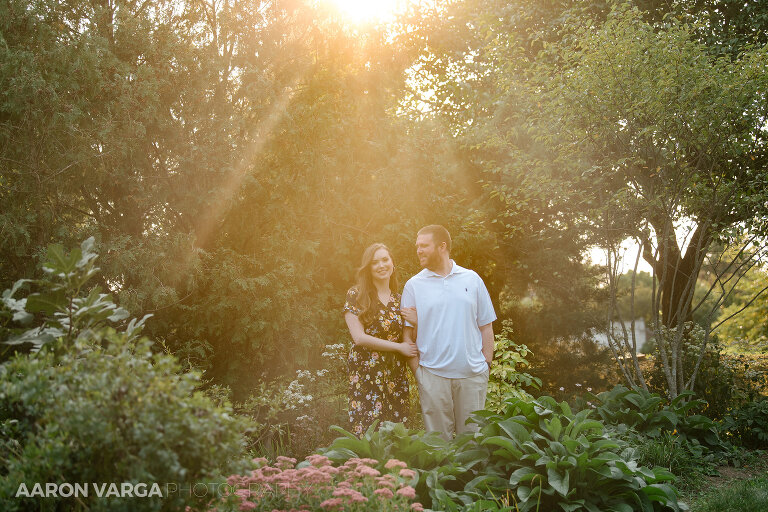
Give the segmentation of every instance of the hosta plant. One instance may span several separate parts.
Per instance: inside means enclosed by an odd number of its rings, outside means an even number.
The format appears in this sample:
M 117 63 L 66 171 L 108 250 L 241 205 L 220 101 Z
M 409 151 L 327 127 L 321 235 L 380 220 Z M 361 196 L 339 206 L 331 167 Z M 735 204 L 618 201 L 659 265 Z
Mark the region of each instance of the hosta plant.
M 707 451 L 722 452 L 728 450 L 728 446 L 719 438 L 715 422 L 707 417 L 693 412 L 705 408 L 706 402 L 700 399 L 695 399 L 690 391 L 683 392 L 667 405 L 659 394 L 635 387 L 630 389 L 620 385 L 608 391 L 595 395 L 591 395 L 591 399 L 597 404 L 596 412 L 605 424 L 623 430 L 629 429 L 646 437 L 657 438 L 665 432 L 672 432 L 679 436 L 694 451 Z
M 462 492 L 450 493 L 453 498 L 469 505 L 480 499 L 505 500 L 521 511 L 634 511 L 684 510 L 671 486 L 674 476 L 667 471 L 658 468 L 650 469 L 638 465 L 623 442 L 608 435 L 601 422 L 590 418 L 589 409 L 574 414 L 565 402 L 559 404 L 549 396 L 532 401 L 508 399 L 503 414 L 480 410 L 472 419 L 480 426 L 471 443 L 465 443 L 457 454 L 457 460 L 469 467 L 474 476 Z

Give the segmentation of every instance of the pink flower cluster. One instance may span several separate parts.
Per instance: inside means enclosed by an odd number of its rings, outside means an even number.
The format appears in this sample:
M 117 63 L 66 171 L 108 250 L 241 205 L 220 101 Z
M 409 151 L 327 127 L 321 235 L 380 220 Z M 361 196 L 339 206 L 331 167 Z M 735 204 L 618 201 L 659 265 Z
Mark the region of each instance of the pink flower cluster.
M 226 482 L 235 490 L 218 505 L 211 508 L 211 512 L 224 512 L 226 505 L 234 505 L 239 511 L 280 512 L 296 512 L 312 510 L 339 511 L 422 512 L 424 507 L 419 503 L 410 501 L 416 499 L 416 492 L 412 485 L 418 473 L 408 468 L 406 463 L 393 458 L 385 463 L 384 469 L 390 471 L 382 475 L 375 467 L 380 465 L 378 460 L 367 458 L 352 458 L 341 466 L 335 468 L 329 459 L 323 455 L 313 454 L 296 467 L 296 459 L 280 456 L 272 466 L 266 458 L 254 459 L 255 468 L 248 476 L 231 475 Z

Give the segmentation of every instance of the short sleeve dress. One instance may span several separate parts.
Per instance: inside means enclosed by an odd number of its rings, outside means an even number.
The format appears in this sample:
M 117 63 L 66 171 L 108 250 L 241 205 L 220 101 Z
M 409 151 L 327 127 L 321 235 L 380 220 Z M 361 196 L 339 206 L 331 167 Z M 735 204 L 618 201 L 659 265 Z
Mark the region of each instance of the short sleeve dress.
M 407 375 L 407 362 L 400 354 L 392 352 L 381 352 L 353 345 L 349 349 L 348 362 L 349 388 L 349 416 L 352 432 L 360 437 L 375 420 L 406 423 L 409 409 L 409 387 Z M 400 294 L 393 294 L 392 298 L 386 306 L 376 299 L 372 307 L 378 306 L 378 310 L 368 324 L 362 322 L 366 334 L 379 338 L 401 343 L 403 323 L 400 313 Z M 354 287 L 348 291 L 343 312 L 351 312 L 359 317 L 361 311 L 358 305 L 358 290 Z

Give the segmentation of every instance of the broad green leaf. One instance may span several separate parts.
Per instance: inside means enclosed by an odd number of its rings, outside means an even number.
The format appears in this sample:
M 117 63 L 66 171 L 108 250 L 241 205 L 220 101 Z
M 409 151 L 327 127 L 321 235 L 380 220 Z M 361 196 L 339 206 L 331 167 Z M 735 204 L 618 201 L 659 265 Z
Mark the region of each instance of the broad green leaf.
M 514 418 L 511 418 L 498 422 L 498 426 L 510 437 L 522 442 L 529 441 L 531 438 L 530 431 L 522 425 Z
M 545 424 L 550 434 L 554 440 L 558 440 L 562 431 L 562 425 L 558 417 L 556 416 L 549 421 L 545 420 Z
M 519 468 L 511 474 L 508 481 L 511 486 L 516 486 L 521 483 L 526 482 L 532 479 L 539 474 L 537 471 L 531 468 Z
M 549 485 L 563 497 L 567 496 L 569 489 L 569 472 L 567 471 L 560 472 L 554 469 L 547 469 L 547 476 Z
M 65 311 L 69 303 L 68 298 L 64 290 L 52 290 L 44 292 L 30 294 L 27 299 L 26 307 L 29 312 L 34 313 L 40 312 L 50 314 L 61 311 Z
M 511 456 L 512 460 L 522 458 L 523 453 L 518 446 L 513 440 L 499 436 L 486 438 L 481 441 L 481 445 L 485 445 L 498 446 L 504 449 L 503 451 L 499 451 L 493 452 L 499 455 L 503 455 L 506 457 Z

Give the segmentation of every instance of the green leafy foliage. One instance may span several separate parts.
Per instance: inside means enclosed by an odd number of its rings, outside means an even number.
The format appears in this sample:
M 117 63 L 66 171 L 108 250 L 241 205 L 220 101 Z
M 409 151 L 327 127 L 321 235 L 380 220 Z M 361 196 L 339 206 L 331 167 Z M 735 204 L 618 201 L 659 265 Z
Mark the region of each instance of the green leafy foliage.
M 467 503 L 482 498 L 491 499 L 512 493 L 511 499 L 520 510 L 681 510 L 685 507 L 678 503 L 674 489 L 670 485 L 674 478 L 672 474 L 659 468 L 648 469 L 638 466 L 624 442 L 607 434 L 602 423 L 591 418 L 589 409 L 574 413 L 565 402 L 558 403 L 549 396 L 533 401 L 509 399 L 502 414 L 485 411 L 477 412 L 473 419 L 481 428 L 474 436 L 474 444 L 466 443 L 464 454 L 457 457 L 475 461 L 472 471 L 475 476 L 461 493 L 454 493 L 455 497 Z
M 495 335 L 494 360 L 490 370 L 490 375 L 486 400 L 486 408 L 499 412 L 508 397 L 523 398 L 531 398 L 525 389 L 539 389 L 542 380 L 520 370 L 531 365 L 526 358 L 530 353 L 527 346 L 518 344 L 512 341 L 513 333 L 510 322 L 503 322 L 502 332 Z
M 768 327 L 766 327 L 765 319 L 768 315 L 768 295 L 765 290 L 768 273 L 765 268 L 758 266 L 747 272 L 744 279 L 739 282 L 731 304 L 724 308 L 721 315 L 725 322 L 718 329 L 719 336 L 723 339 L 726 346 L 742 352 L 765 352 L 768 345 Z
M 768 359 L 758 354 L 730 354 L 724 351 L 720 335 L 710 338 L 700 363 L 699 371 L 694 388 L 695 395 L 707 402 L 704 414 L 715 420 L 720 420 L 730 410 L 759 397 L 768 390 Z M 659 352 L 655 350 L 650 369 L 647 373 L 649 389 L 655 392 L 664 393 L 666 383 Z M 701 348 L 695 339 L 684 338 L 681 355 L 683 366 L 689 370 L 697 363 Z
M 652 393 L 641 388 L 629 388 L 619 385 L 610 390 L 590 397 L 596 404 L 596 413 L 606 424 L 625 432 L 629 430 L 644 437 L 659 438 L 665 433 L 675 433 L 695 451 L 699 446 L 705 453 L 729 451 L 728 445 L 719 438 L 717 426 L 712 419 L 694 412 L 706 408 L 706 402 L 700 399 L 694 399 L 694 392 L 684 392 L 668 403 L 657 393 Z
M 623 436 L 634 448 L 634 455 L 640 465 L 651 467 L 659 467 L 669 471 L 676 477 L 675 488 L 682 491 L 700 488 L 704 480 L 704 475 L 716 474 L 715 465 L 709 461 L 707 457 L 703 455 L 701 450 L 691 449 L 690 443 L 672 431 L 663 431 L 658 437 L 634 436 Z
M 59 245 L 50 245 L 42 267 L 48 278 L 37 280 L 21 280 L 16 282 L 11 289 L 3 291 L 2 300 L 6 322 L 4 343 L 8 345 L 32 344 L 33 351 L 40 350 L 41 346 L 61 338 L 65 346 L 80 337 L 86 337 L 104 326 L 120 322 L 129 317 L 129 312 L 112 301 L 111 295 L 101 293 L 97 286 L 86 292 L 86 285 L 100 270 L 94 265 L 98 256 L 94 246 L 94 237 L 84 240 L 80 247 L 67 252 Z M 123 331 L 129 339 L 135 339 L 150 314 L 139 320 L 131 319 Z M 40 290 L 20 299 L 15 299 L 14 295 L 26 286 L 34 286 Z M 24 325 L 36 318 L 40 319 L 38 326 L 28 329 L 14 326 L 13 322 Z
M 456 454 L 455 445 L 445 440 L 436 433 L 430 433 L 406 429 L 401 423 L 383 422 L 377 431 L 378 421 L 374 423 L 360 438 L 336 426 L 331 429 L 343 435 L 331 443 L 327 448 L 320 448 L 319 453 L 326 456 L 335 463 L 342 463 L 353 458 L 368 458 L 380 461 L 376 469 L 384 472 L 384 466 L 389 459 L 396 459 L 406 462 L 410 468 L 416 471 L 418 480 L 413 485 L 418 495 L 425 505 L 435 507 L 437 503 L 451 502 L 445 489 L 460 489 L 462 485 L 461 480 L 467 473 L 468 468 Z
M 88 498 L 49 498 L 52 504 L 68 509 L 84 506 L 102 510 L 158 510 L 163 507 L 191 505 L 197 498 L 188 494 L 168 492 L 164 484 L 185 485 L 216 481 L 220 472 L 236 468 L 243 454 L 242 432 L 247 429 L 247 423 L 233 415 L 231 408 L 216 406 L 198 391 L 199 373 L 181 373 L 179 364 L 172 356 L 152 354 L 149 340 L 131 341 L 125 334 L 104 329 L 89 341 L 79 340 L 59 358 L 46 348 L 35 356 L 18 355 L 0 367 L 0 467 L 0 492 L 3 510 L 24 510 L 36 506 L 37 498 L 14 498 L 20 483 L 49 482 L 130 482 L 162 485 L 163 498 L 99 498 L 91 491 Z M 106 346 L 93 345 L 94 340 Z
M 368 457 L 382 462 L 394 457 L 406 461 L 418 474 L 417 493 L 424 503 L 437 510 L 502 510 L 684 510 L 670 484 L 675 479 L 671 473 L 661 468 L 649 469 L 638 465 L 628 444 L 610 434 L 601 422 L 590 418 L 589 409 L 574 414 L 565 402 L 559 404 L 548 396 L 537 400 L 507 399 L 501 413 L 487 410 L 478 412 L 472 417 L 479 427 L 479 432 L 464 434 L 449 442 L 434 434 L 406 430 L 401 424 L 385 423 L 377 432 L 374 425 L 360 438 L 336 428 L 345 435 L 319 451 L 337 463 L 356 457 Z
M 70 253 L 53 246 L 44 267 L 50 277 L 33 282 L 42 291 L 14 300 L 20 285 L 4 295 L 4 303 L 21 311 L 34 311 L 39 327 L 25 330 L 26 338 L 38 348 L 34 353 L 17 354 L 0 366 L 0 491 L 3 510 L 25 510 L 38 507 L 37 498 L 14 498 L 21 483 L 72 482 L 92 484 L 131 482 L 172 486 L 176 489 L 196 483 L 214 482 L 219 472 L 237 467 L 244 454 L 243 431 L 248 430 L 248 422 L 234 415 L 229 405 L 217 406 L 199 390 L 200 372 L 183 373 L 176 357 L 152 351 L 152 341 L 138 336 L 143 323 L 132 320 L 119 331 L 107 324 L 126 319 L 127 313 L 98 291 L 86 291 L 87 282 L 97 273 L 92 238 Z M 197 500 L 193 493 L 172 492 L 166 487 L 160 489 L 161 496 L 137 498 L 96 495 L 48 498 L 50 506 L 64 509 L 131 510 L 156 510 L 194 505 Z M 47 340 L 39 333 L 54 333 Z
M 729 412 L 723 419 L 721 426 L 721 432 L 736 444 L 753 449 L 765 449 L 768 445 L 768 399 L 763 398 L 757 401 L 749 402 Z

